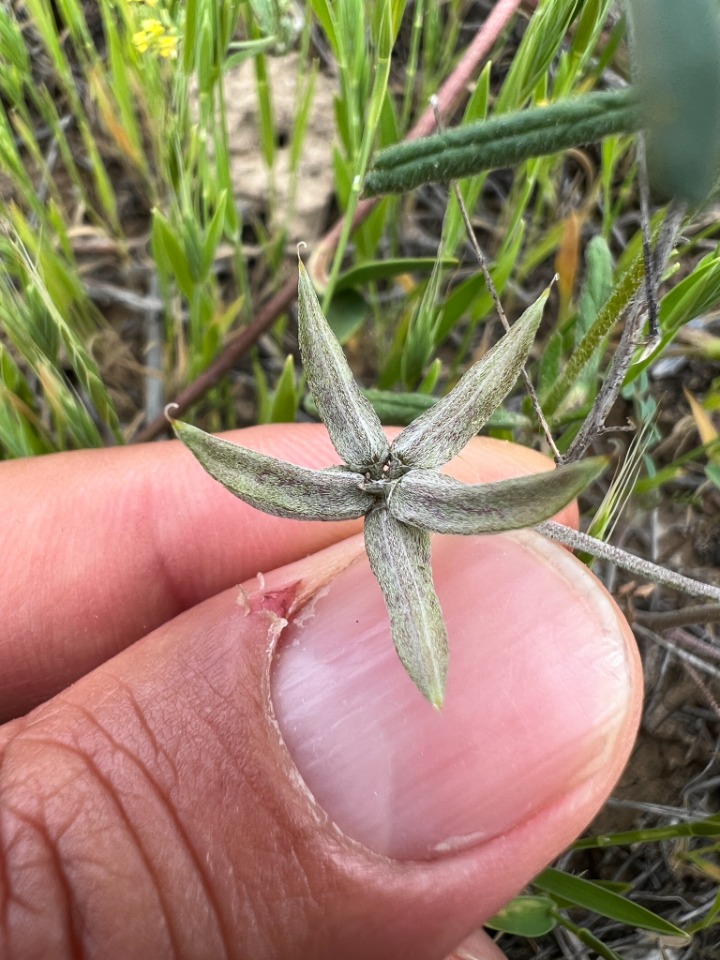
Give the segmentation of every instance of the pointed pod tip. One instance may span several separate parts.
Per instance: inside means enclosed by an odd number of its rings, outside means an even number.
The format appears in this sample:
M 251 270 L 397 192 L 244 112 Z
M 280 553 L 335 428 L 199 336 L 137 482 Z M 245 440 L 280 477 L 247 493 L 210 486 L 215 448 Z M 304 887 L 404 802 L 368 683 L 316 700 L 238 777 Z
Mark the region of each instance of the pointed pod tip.
M 424 697 L 438 712 L 442 711 L 444 705 L 445 695 L 445 684 L 443 679 L 441 686 L 439 680 L 434 680 L 429 683 L 423 682 L 419 683 L 415 680 L 413 680 Z
M 307 249 L 307 243 L 301 240 L 298 243 L 296 248 L 297 252 L 298 260 L 301 267 L 304 267 L 300 254 L 302 249 Z
M 171 402 L 164 407 L 164 415 L 169 424 L 174 425 L 176 421 L 172 414 L 172 411 L 180 410 L 179 403 Z

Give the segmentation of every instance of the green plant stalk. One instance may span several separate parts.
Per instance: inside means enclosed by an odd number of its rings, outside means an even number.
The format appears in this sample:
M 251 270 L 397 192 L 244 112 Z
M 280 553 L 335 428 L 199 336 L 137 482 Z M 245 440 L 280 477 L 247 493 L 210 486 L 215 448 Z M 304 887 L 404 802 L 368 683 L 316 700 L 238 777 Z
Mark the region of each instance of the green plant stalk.
M 619 91 L 595 93 L 560 101 L 547 107 L 533 108 L 493 118 L 485 122 L 459 127 L 438 135 L 396 145 L 378 154 L 364 185 L 364 195 L 368 197 L 408 191 L 424 183 L 470 176 L 499 167 L 509 167 L 533 157 L 548 155 L 600 139 L 611 134 L 635 132 L 643 125 L 637 96 L 630 87 Z
M 696 447 L 679 456 L 669 465 L 660 469 L 652 476 L 646 476 L 639 479 L 636 483 L 633 492 L 637 495 L 642 495 L 651 492 L 664 484 L 674 480 L 682 471 L 684 465 L 704 457 L 710 458 L 720 451 L 720 438 Z
M 579 13 L 582 3 L 577 0 L 539 0 L 517 51 L 513 57 L 505 80 L 494 107 L 499 115 L 517 109 L 531 97 L 539 84 L 547 79 L 551 66 L 557 57 L 561 56 L 561 47 L 573 21 Z
M 598 315 L 567 363 L 561 375 L 547 396 L 542 398 L 543 409 L 548 418 L 553 415 L 575 383 L 593 355 L 619 318 L 631 300 L 644 278 L 644 260 L 640 252 Z
M 419 56 L 420 44 L 425 16 L 425 0 L 419 0 L 415 5 L 413 20 L 409 54 L 407 60 L 405 78 L 405 87 L 400 117 L 400 130 L 405 131 L 409 125 L 413 101 Z
M 588 947 L 604 960 L 623 960 L 620 956 L 596 937 L 586 928 L 574 923 L 571 919 L 558 910 L 554 915 L 558 924 L 562 926 L 575 936 L 582 944 Z
M 479 123 L 486 121 L 490 96 L 491 62 L 487 62 L 478 78 L 464 113 L 463 123 Z M 455 254 L 460 243 L 465 242 L 466 230 L 461 211 L 455 196 L 451 194 L 443 228 L 443 247 L 447 254 Z M 467 208 L 471 210 L 476 209 L 479 198 L 481 196 L 485 181 L 485 177 L 478 177 L 458 182 L 458 189 Z
M 298 74 L 294 112 L 295 118 L 289 152 L 289 176 L 287 210 L 287 223 L 289 224 L 295 214 L 297 206 L 297 195 L 303 147 L 307 135 L 319 68 L 319 61 L 310 59 L 311 26 L 312 18 L 308 17 L 300 39 L 299 63 L 304 64 L 311 63 L 309 73 L 302 75 Z M 283 243 L 287 237 L 287 227 L 282 234 Z
M 689 837 L 720 837 L 720 817 L 716 814 L 709 817 L 699 820 L 665 826 L 627 831 L 587 838 L 583 838 L 573 843 L 572 850 L 596 849 L 643 843 L 657 843 L 664 840 L 673 840 Z
M 386 5 L 382 34 L 382 42 L 378 50 L 374 81 L 366 121 L 365 128 L 345 214 L 342 231 L 336 250 L 323 300 L 323 309 L 328 309 L 340 271 L 344 254 L 353 228 L 354 214 L 360 199 L 365 174 L 369 162 L 372 145 L 380 119 L 383 101 L 388 87 L 390 72 L 390 60 L 394 41 L 391 32 L 389 9 Z

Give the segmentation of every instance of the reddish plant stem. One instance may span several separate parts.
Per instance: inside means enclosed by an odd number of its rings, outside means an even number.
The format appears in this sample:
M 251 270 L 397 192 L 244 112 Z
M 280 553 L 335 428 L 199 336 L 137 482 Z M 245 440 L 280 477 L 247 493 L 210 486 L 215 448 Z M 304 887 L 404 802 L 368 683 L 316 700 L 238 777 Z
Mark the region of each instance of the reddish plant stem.
M 294 274 L 263 306 L 252 322 L 231 337 L 220 354 L 209 367 L 173 399 L 178 416 L 200 399 L 228 372 L 256 341 L 290 305 L 297 295 L 297 279 Z M 439 113 L 445 120 L 461 101 L 471 80 L 478 70 L 502 31 L 523 0 L 498 0 L 490 14 L 479 30 L 464 56 L 437 95 Z M 342 217 L 322 239 L 312 259 L 313 273 L 320 282 L 341 234 L 343 224 Z M 429 106 L 407 135 L 406 140 L 418 139 L 434 131 L 435 124 L 434 109 Z M 168 423 L 163 413 L 148 423 L 134 438 L 134 442 L 145 442 L 153 439 L 168 428 Z M 381 198 L 360 200 L 353 218 L 352 230 L 364 222 Z

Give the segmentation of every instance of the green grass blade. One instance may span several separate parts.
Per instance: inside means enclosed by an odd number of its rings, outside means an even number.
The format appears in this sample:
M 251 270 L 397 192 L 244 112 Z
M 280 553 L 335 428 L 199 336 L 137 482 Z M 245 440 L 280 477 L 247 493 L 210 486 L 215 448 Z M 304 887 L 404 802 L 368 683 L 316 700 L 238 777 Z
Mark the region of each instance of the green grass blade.
M 570 875 L 553 868 L 548 868 L 533 880 L 533 886 L 545 893 L 559 897 L 574 905 L 625 924 L 651 931 L 660 935 L 686 937 L 684 931 L 647 909 L 624 898 L 589 880 Z

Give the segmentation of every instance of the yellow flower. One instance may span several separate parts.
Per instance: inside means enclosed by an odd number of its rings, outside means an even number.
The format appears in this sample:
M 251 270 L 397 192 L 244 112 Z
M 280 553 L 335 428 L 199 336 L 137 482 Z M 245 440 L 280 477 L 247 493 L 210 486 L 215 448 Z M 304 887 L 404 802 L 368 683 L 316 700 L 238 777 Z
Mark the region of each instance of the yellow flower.
M 140 22 L 141 29 L 135 32 L 132 37 L 133 44 L 140 53 L 144 53 L 150 50 L 165 58 L 173 58 L 177 56 L 178 38 L 176 34 L 169 32 L 163 24 L 156 18 L 143 18 Z
M 158 54 L 162 57 L 170 59 L 177 57 L 178 47 L 178 37 L 175 35 L 167 34 L 157 39 L 156 46 Z

